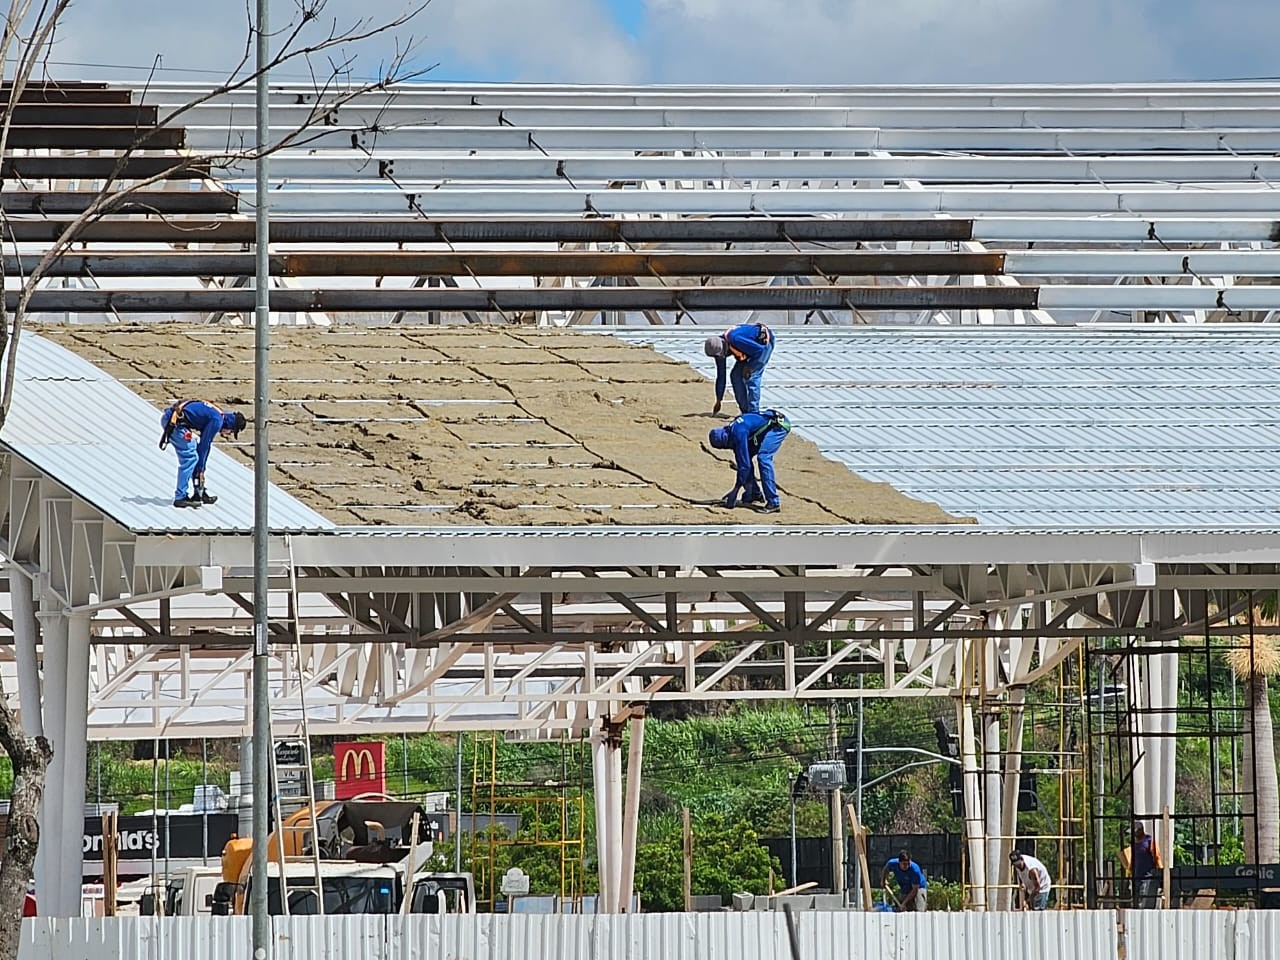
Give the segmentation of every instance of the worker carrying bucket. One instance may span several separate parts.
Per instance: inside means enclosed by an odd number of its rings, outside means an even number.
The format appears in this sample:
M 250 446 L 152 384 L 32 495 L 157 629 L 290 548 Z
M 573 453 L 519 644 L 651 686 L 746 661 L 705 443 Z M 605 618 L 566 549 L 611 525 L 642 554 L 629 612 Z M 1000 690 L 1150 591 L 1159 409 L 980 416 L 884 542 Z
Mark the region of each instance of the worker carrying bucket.
M 246 426 L 246 419 L 241 412 L 223 412 L 214 404 L 199 400 L 182 400 L 167 407 L 162 415 L 162 433 L 159 444 L 161 450 L 172 444 L 178 459 L 178 473 L 173 505 L 179 508 L 195 508 L 216 502 L 217 497 L 208 493 L 205 483 L 206 464 L 215 438 L 235 439 Z

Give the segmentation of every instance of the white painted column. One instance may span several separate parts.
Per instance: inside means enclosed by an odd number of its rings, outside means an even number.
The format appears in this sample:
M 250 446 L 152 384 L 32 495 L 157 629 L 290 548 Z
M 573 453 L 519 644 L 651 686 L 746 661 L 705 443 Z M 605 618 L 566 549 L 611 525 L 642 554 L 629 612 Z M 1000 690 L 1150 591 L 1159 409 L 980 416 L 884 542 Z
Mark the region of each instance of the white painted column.
M 23 730 L 27 736 L 43 735 L 43 724 L 38 654 L 40 634 L 36 613 L 32 581 L 12 562 L 9 566 L 9 590 L 11 598 L 17 672 L 18 700 Z
M 1004 769 L 1001 831 L 1001 839 L 998 860 L 1005 882 L 1012 883 L 1012 873 L 1008 858 L 1014 847 L 1018 830 L 1018 799 L 1020 790 L 1025 720 L 1025 688 L 1014 688 L 1009 691 L 1009 716 Z M 1012 909 L 1014 903 L 1011 889 L 1002 889 L 998 907 L 1003 910 Z
M 57 838 L 61 863 L 60 888 L 66 915 L 80 916 L 83 875 L 83 839 L 86 780 L 90 618 L 89 614 L 74 614 L 67 618 L 68 630 L 66 685 L 66 717 L 63 732 L 64 740 L 54 748 L 62 751 L 65 758 L 62 782 L 52 783 L 56 791 L 46 795 L 46 803 L 62 801 L 62 835 Z
M 610 738 L 606 728 L 592 736 L 593 770 L 593 782 L 595 787 L 596 837 L 600 887 L 598 912 L 607 913 L 617 912 L 617 906 L 622 867 L 622 828 L 621 745 Z
M 1001 813 L 1003 792 L 1002 787 L 999 716 L 995 711 L 982 714 L 985 770 L 983 793 L 985 820 L 985 842 L 987 895 L 986 902 L 989 909 L 1000 909 L 1002 899 L 998 885 L 1001 877 L 1000 853 L 1002 844 L 1001 837 L 1002 818 Z
M 607 799 L 606 772 L 607 761 L 605 755 L 606 748 L 603 733 L 597 732 L 591 738 L 593 786 L 596 828 L 596 848 L 599 883 L 598 903 L 602 905 L 608 901 L 608 884 L 610 873 L 608 862 L 610 847 L 608 834 L 609 822 Z
M 980 793 L 980 779 L 978 761 L 978 751 L 972 707 L 966 704 L 962 706 L 957 704 L 960 747 L 963 775 L 963 791 L 967 857 L 971 895 L 971 906 L 976 910 L 986 910 L 986 858 L 984 844 L 983 818 Z
M 607 912 L 614 913 L 622 912 L 620 896 L 621 895 L 624 851 L 622 758 L 621 743 L 611 739 L 607 741 L 608 777 L 608 811 L 610 818 L 609 838 L 611 849 L 609 864 L 610 874 L 609 888 L 612 899 L 607 908 Z
M 626 788 L 626 802 L 623 816 L 622 845 L 622 860 L 619 896 L 619 912 L 629 912 L 633 893 L 638 824 L 638 810 L 642 779 L 643 750 L 645 725 L 643 715 L 631 718 Z
M 64 860 L 61 844 L 68 831 L 63 823 L 62 790 L 67 777 L 66 724 L 67 708 L 68 618 L 60 614 L 44 614 L 40 620 L 44 656 L 43 693 L 43 728 L 54 753 L 47 771 L 46 792 L 39 819 L 41 841 L 38 849 L 35 870 L 37 890 L 36 894 L 42 916 L 77 916 L 80 912 L 78 900 L 74 911 L 70 913 L 63 899 L 62 867 Z M 75 830 L 77 847 L 82 844 L 81 830 Z

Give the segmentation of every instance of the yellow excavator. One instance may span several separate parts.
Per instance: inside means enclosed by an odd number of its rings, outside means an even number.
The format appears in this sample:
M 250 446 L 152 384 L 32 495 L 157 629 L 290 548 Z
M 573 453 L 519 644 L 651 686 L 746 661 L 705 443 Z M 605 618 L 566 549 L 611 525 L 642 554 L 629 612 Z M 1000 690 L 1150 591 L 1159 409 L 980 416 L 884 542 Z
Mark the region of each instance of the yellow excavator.
M 430 858 L 438 827 L 420 804 L 373 795 L 342 801 L 321 801 L 292 813 L 267 839 L 268 875 L 267 905 L 269 914 L 385 914 L 401 912 L 474 912 L 474 887 L 470 874 L 434 874 L 417 872 Z M 214 915 L 247 914 L 251 893 L 252 839 L 232 838 L 224 847 L 221 859 L 222 880 L 213 893 Z M 435 895 L 440 890 L 450 891 L 447 897 Z M 419 886 L 433 894 L 420 896 Z M 319 849 L 312 851 L 314 837 Z

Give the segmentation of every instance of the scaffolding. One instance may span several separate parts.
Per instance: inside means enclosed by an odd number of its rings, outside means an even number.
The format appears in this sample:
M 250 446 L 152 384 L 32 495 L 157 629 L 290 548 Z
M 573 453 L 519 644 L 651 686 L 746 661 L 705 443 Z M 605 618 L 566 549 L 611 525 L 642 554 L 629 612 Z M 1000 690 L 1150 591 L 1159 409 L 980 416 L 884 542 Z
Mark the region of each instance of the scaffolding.
M 1008 857 L 1015 848 L 1041 859 L 1052 878 L 1054 905 L 1062 909 L 1085 903 L 1088 871 L 1088 787 L 1085 762 L 1085 660 L 1082 646 L 1066 655 L 1050 674 L 1029 687 L 1001 686 L 991 681 L 1006 672 L 1012 652 L 988 638 L 970 640 L 966 660 L 966 681 L 960 684 L 956 704 L 962 791 L 961 808 L 967 842 L 962 847 L 965 904 L 989 910 L 1012 908 L 1018 887 Z
M 478 904 L 493 911 L 501 893 L 500 862 L 520 859 L 517 850 L 552 849 L 558 874 L 558 895 L 560 912 L 581 912 L 585 883 L 586 763 L 590 761 L 584 744 L 577 740 L 561 740 L 558 768 L 536 771 L 550 775 L 519 780 L 501 777 L 500 760 L 501 734 L 491 732 L 473 737 L 469 856 L 475 878 Z
M 1181 597 L 1188 619 L 1204 623 L 1201 636 L 1143 640 L 1097 637 L 1086 640 L 1088 763 L 1091 786 L 1092 860 L 1088 904 L 1095 907 L 1178 905 L 1188 892 L 1215 896 L 1224 870 L 1246 863 L 1245 849 L 1258 849 L 1254 778 L 1243 767 L 1242 756 L 1256 756 L 1244 688 L 1228 661 L 1233 652 L 1252 665 L 1259 622 L 1259 598 L 1251 591 L 1192 591 Z M 1175 873 L 1167 879 L 1162 870 L 1149 891 L 1133 881 L 1129 864 L 1134 827 L 1138 823 L 1158 842 L 1162 861 Z M 1256 904 L 1264 886 L 1258 878 L 1250 891 L 1247 884 L 1233 884 L 1242 899 Z M 1155 809 L 1154 795 L 1177 799 Z M 1163 684 L 1167 695 L 1154 699 L 1151 691 Z M 1159 777 L 1166 778 L 1162 789 L 1150 786 Z

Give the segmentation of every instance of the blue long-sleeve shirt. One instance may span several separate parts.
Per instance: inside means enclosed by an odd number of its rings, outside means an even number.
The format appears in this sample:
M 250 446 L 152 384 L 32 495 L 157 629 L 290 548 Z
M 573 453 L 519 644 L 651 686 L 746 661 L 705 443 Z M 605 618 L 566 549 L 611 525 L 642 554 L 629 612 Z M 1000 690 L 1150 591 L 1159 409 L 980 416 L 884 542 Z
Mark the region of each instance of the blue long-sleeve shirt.
M 197 446 L 197 464 L 195 470 L 198 475 L 205 472 L 207 462 L 214 440 L 223 427 L 224 419 L 223 412 L 211 404 L 196 399 L 186 403 L 182 410 L 181 423 L 198 432 L 200 436 Z
M 726 342 L 726 353 L 732 355 L 738 363 L 746 364 L 752 373 L 756 372 L 764 366 L 773 347 L 774 336 L 771 330 L 762 324 L 754 323 L 746 323 L 730 328 L 723 336 Z M 715 358 L 717 372 L 715 393 L 717 401 L 722 401 L 726 387 L 727 359 L 724 355 Z

